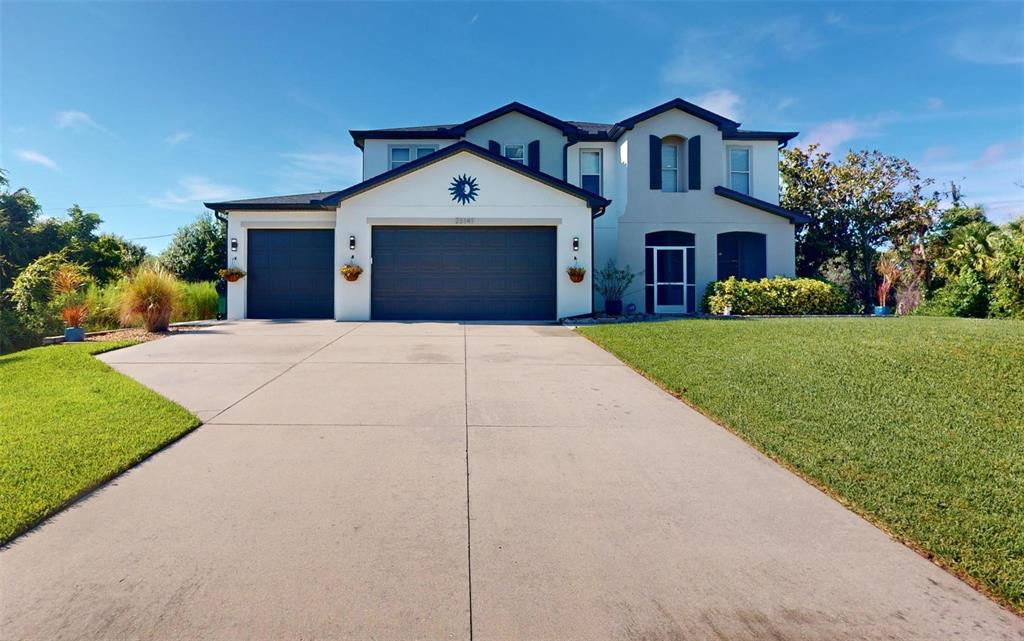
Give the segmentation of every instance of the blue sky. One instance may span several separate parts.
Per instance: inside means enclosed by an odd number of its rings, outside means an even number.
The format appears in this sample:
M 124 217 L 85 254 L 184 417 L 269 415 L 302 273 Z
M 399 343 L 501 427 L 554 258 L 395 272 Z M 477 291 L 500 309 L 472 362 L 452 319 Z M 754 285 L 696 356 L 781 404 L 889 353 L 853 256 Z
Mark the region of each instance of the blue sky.
M 1024 3 L 568 4 L 114 3 L 5 3 L 2 8 L 0 163 L 16 186 L 29 186 L 51 216 L 76 203 L 102 214 L 105 229 L 132 239 L 169 234 L 204 210 L 200 201 L 342 188 L 359 180 L 360 160 L 347 129 L 459 122 L 516 99 L 565 119 L 614 122 L 678 95 L 743 122 L 745 127 L 803 131 L 795 145 L 817 140 L 830 149 L 874 148 L 911 159 L 928 177 L 962 180 L 968 201 L 984 203 L 997 221 L 1024 209 L 1024 145 Z M 140 241 L 156 252 L 168 243 L 164 237 Z

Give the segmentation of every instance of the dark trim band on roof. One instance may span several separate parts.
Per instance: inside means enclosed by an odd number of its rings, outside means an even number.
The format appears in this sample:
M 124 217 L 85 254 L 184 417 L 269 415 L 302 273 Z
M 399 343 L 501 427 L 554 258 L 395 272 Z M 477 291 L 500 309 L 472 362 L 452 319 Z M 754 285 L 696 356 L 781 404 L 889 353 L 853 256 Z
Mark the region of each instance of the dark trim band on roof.
M 240 210 L 260 210 L 264 211 L 277 210 L 305 210 L 326 209 L 318 204 L 323 198 L 336 192 L 332 191 L 257 198 L 218 202 L 205 202 L 204 205 L 208 208 L 215 211 Z
M 585 201 L 596 215 L 600 215 L 611 201 L 564 181 L 506 158 L 474 144 L 463 140 L 376 176 L 343 190 L 334 193 L 321 200 L 319 204 L 332 208 L 347 199 L 461 152 L 470 153 L 581 199 Z
M 777 141 L 780 145 L 786 143 L 799 135 L 799 132 L 782 132 L 762 131 L 735 130 L 723 132 L 723 140 L 748 140 L 752 141 L 769 140 Z
M 677 109 L 716 125 L 721 130 L 737 130 L 740 123 L 716 114 L 690 102 L 677 98 L 619 122 L 609 131 L 609 136 L 614 140 L 621 136 L 624 131 L 632 129 L 636 124 L 673 109 Z
M 811 222 L 811 218 L 803 213 L 787 209 L 782 207 L 750 196 L 734 190 L 721 186 L 716 186 L 714 189 L 715 194 L 769 213 L 783 217 L 789 220 L 794 224 L 805 224 Z

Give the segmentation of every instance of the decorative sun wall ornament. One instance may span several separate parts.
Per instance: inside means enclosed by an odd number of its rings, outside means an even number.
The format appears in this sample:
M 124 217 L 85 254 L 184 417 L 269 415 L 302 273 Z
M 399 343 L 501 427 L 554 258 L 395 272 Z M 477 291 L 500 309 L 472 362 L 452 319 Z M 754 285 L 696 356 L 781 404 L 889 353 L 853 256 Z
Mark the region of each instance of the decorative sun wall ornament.
M 452 200 L 464 205 L 475 200 L 479 190 L 476 179 L 464 174 L 453 178 L 449 190 L 452 195 Z

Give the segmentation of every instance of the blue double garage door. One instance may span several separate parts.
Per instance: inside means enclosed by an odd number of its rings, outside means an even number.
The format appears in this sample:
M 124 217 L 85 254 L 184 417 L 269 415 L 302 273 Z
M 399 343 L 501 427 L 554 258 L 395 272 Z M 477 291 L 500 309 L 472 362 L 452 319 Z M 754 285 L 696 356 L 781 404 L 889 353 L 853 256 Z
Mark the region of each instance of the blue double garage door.
M 479 226 L 468 227 L 378 226 L 372 232 L 371 318 L 379 320 L 553 320 L 556 316 L 556 227 L 501 227 Z
M 377 226 L 372 231 L 372 268 L 369 272 L 372 320 L 553 320 L 556 316 L 556 227 L 475 227 Z M 254 229 L 248 231 L 247 317 L 252 318 L 333 318 L 335 273 L 334 229 Z

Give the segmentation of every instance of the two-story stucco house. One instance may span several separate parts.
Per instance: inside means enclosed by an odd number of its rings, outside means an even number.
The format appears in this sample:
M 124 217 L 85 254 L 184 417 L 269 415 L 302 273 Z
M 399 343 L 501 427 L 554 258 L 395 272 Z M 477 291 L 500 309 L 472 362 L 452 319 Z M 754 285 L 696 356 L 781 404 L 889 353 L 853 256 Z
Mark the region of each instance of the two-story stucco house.
M 228 218 L 228 265 L 245 269 L 247 276 L 229 285 L 228 318 L 335 318 L 341 320 L 551 320 L 592 313 L 604 304 L 594 292 L 592 275 L 611 259 L 639 274 L 622 299 L 627 309 L 668 314 L 693 313 L 707 283 L 730 276 L 753 278 L 794 274 L 794 234 L 805 215 L 779 207 L 778 150 L 797 133 L 742 130 L 738 123 L 678 98 L 614 124 L 567 121 L 515 102 L 460 124 L 350 131 L 356 146 L 362 150 L 363 181 L 342 190 L 205 204 Z M 344 279 L 338 269 L 352 263 L 365 270 L 354 282 Z M 573 283 L 565 272 L 573 264 L 587 269 L 583 282 Z

